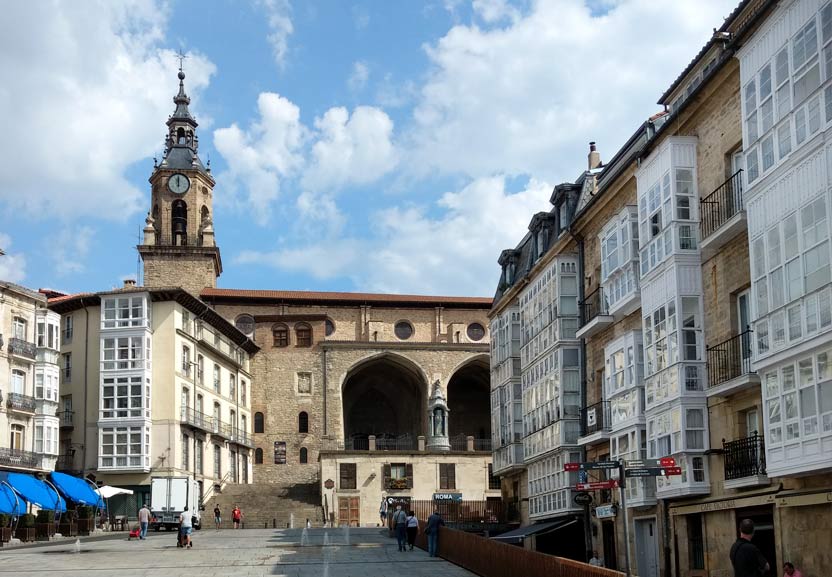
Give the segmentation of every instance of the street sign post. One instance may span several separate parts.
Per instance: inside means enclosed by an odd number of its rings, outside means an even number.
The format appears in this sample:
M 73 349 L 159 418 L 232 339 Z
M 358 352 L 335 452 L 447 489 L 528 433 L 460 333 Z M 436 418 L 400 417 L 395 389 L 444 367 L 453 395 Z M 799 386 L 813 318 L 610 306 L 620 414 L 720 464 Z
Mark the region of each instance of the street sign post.
M 601 490 L 608 489 L 612 489 L 618 487 L 618 480 L 612 479 L 612 480 L 596 482 L 582 483 L 577 483 L 574 488 L 579 491 Z
M 584 470 L 611 470 L 618 469 L 619 465 L 617 462 L 611 461 L 599 461 L 597 462 L 565 463 L 564 466 L 564 470 L 570 472 Z
M 634 460 L 626 461 L 625 468 L 642 468 L 665 467 L 675 467 L 676 463 L 674 458 L 668 457 L 669 458 Z
M 641 467 L 639 468 L 625 468 L 624 472 L 626 477 L 639 477 L 664 476 L 681 475 L 681 467 Z

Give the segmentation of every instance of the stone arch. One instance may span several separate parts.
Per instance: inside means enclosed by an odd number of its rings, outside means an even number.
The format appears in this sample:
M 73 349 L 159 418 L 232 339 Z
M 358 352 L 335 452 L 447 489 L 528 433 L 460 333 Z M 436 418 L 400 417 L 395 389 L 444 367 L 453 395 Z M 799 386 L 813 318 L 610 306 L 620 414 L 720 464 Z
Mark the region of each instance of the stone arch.
M 184 246 L 188 244 L 187 237 L 188 213 L 188 207 L 184 200 L 180 199 L 176 199 L 171 206 L 172 219 L 171 220 L 171 229 L 173 245 L 178 246 Z
M 254 433 L 264 433 L 264 414 L 261 412 L 256 412 L 254 416 Z
M 426 434 L 428 380 L 424 370 L 412 360 L 400 354 L 385 352 L 369 356 L 356 362 L 344 375 L 341 384 L 341 401 L 343 430 L 345 439 L 354 438 L 365 438 L 370 435 L 381 437 L 398 437 L 409 434 L 415 446 L 417 436 Z
M 301 447 L 299 453 L 299 460 L 300 464 L 304 464 L 308 463 L 308 449 L 304 447 Z
M 449 436 L 453 437 L 461 435 L 474 437 L 480 439 L 491 439 L 490 388 L 490 363 L 488 354 L 480 354 L 467 359 L 455 367 L 447 383 L 446 395 L 449 411 Z
M 263 464 L 263 452 L 262 448 L 256 448 L 255 453 L 254 464 Z

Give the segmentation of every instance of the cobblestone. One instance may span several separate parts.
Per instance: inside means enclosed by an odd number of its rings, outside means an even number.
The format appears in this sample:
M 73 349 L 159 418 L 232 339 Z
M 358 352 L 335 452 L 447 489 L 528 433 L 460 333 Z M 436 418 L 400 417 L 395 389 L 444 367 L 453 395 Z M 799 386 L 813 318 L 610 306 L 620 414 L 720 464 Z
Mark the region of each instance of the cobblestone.
M 425 551 L 398 552 L 395 540 L 389 538 L 383 529 L 350 529 L 348 543 L 345 529 L 310 529 L 305 540 L 301 529 L 285 530 L 203 530 L 193 534 L 194 548 L 187 550 L 177 549 L 173 533 L 150 533 L 145 541 L 109 540 L 88 541 L 81 544 L 81 553 L 75 553 L 74 543 L 66 541 L 43 547 L 0 550 L 0 575 L 34 576 L 85 577 L 112 575 L 131 577 L 186 575 L 192 577 L 234 576 L 337 577 L 400 577 L 466 577 L 472 574 L 441 559 L 430 558 Z

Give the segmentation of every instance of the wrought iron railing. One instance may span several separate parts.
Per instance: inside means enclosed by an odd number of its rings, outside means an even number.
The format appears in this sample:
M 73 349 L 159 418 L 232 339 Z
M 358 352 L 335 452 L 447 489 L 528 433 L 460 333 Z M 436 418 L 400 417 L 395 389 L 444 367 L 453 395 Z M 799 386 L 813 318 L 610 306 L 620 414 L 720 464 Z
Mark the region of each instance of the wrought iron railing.
M 18 338 L 9 338 L 8 353 L 35 360 L 36 356 L 36 348 L 35 344 Z
M 70 428 L 74 427 L 74 411 L 68 410 L 60 411 L 57 415 L 59 418 L 60 428 Z
M 489 439 L 479 438 L 474 438 L 474 451 L 479 451 L 492 452 L 492 439 L 488 438 Z
M 611 430 L 611 414 L 609 401 L 602 401 L 581 409 L 581 413 L 582 435 L 584 436 L 593 434 L 597 432 Z
M 232 434 L 231 441 L 235 443 L 249 447 L 253 447 L 253 442 L 251 437 L 249 433 L 242 429 L 238 428 L 232 428 Z
M 412 435 L 406 434 L 395 437 L 378 437 L 376 440 L 376 450 L 403 451 L 413 450 L 416 447 Z
M 211 427 L 208 430 L 214 435 L 230 440 L 232 437 L 232 433 L 233 433 L 231 425 L 214 418 L 212 421 Z
M 29 412 L 34 412 L 35 410 L 36 402 L 34 397 L 18 393 L 9 393 L 6 402 L 8 408 L 15 410 Z
M 188 407 L 183 407 L 181 410 L 181 421 L 185 423 L 209 432 L 213 431 L 214 425 L 214 417 L 212 416 Z
M 58 456 L 56 463 L 55 470 L 62 472 L 74 472 L 80 470 L 75 467 L 75 455 L 65 454 Z
M 33 468 L 37 467 L 40 462 L 41 456 L 35 453 L 27 451 L 0 447 L 0 465 L 12 467 Z
M 600 315 L 609 315 L 609 307 L 608 300 L 604 292 L 603 287 L 599 287 L 586 296 L 584 300 L 580 302 L 580 320 L 581 326 L 584 326 L 595 318 Z
M 744 208 L 743 202 L 742 169 L 740 169 L 715 190 L 700 201 L 700 226 L 701 234 L 703 241 Z
M 756 433 L 753 435 L 745 438 L 732 441 L 723 441 L 725 481 L 766 474 L 766 466 L 764 442 L 764 438 Z
M 467 451 L 467 436 L 464 434 L 459 434 L 449 438 L 450 447 L 452 451 Z
M 753 373 L 751 348 L 752 344 L 752 329 L 747 330 L 707 349 L 707 356 L 709 387 L 714 387 L 745 374 Z

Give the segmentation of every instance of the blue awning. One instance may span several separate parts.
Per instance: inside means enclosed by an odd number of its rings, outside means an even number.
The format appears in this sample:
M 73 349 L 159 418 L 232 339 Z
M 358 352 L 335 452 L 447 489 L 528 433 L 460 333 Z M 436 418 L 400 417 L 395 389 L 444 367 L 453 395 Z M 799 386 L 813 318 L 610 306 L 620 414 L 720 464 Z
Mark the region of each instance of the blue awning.
M 66 505 L 64 500 L 56 490 L 51 487 L 47 483 L 32 476 L 20 473 L 9 472 L 7 473 L 0 473 L 0 481 L 4 480 L 14 489 L 15 493 L 31 504 L 45 510 L 55 511 L 60 513 L 66 511 Z
M 82 505 L 104 507 L 103 501 L 86 480 L 58 472 L 52 472 L 50 475 L 52 482 L 62 495 L 71 501 Z
M 6 483 L 0 483 L 0 514 L 4 514 L 17 516 L 25 512 L 25 507 L 11 488 Z

